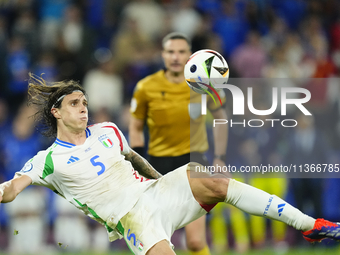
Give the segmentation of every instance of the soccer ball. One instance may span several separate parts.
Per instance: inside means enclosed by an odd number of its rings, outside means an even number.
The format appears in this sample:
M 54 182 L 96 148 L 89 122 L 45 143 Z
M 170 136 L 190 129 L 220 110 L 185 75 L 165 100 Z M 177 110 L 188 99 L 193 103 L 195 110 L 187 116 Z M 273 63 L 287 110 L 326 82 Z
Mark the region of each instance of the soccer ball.
M 226 84 L 228 80 L 229 76 L 229 68 L 227 63 L 223 56 L 214 50 L 205 49 L 196 52 L 192 54 L 186 64 L 184 69 L 184 73 L 185 79 L 189 87 L 194 91 L 201 94 L 209 94 L 214 93 L 216 83 L 217 84 Z

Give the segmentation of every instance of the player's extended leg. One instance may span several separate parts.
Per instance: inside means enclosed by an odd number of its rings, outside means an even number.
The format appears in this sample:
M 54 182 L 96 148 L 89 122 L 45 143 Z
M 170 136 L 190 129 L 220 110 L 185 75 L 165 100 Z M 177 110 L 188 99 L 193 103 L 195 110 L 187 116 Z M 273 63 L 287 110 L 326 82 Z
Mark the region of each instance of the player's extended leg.
M 205 215 L 192 222 L 185 227 L 186 237 L 186 241 L 189 252 L 190 255 L 210 255 L 210 253 L 206 240 L 206 217 Z
M 175 253 L 166 240 L 162 240 L 154 245 L 154 246 L 150 248 L 146 254 L 147 255 L 160 255 L 158 254 L 167 255 L 174 255 Z
M 212 175 L 208 173 L 197 172 L 201 169 L 205 168 L 196 163 L 189 163 L 187 172 L 189 183 L 194 197 L 199 203 L 208 205 L 220 202 L 226 202 L 250 214 L 265 217 L 283 222 L 303 232 L 305 239 L 311 242 L 318 241 L 328 237 L 336 240 L 340 240 L 340 225 L 320 219 L 316 220 L 309 216 L 303 213 L 275 195 L 271 195 L 263 191 L 246 184 L 237 181 L 232 179 L 226 178 L 221 174 L 216 174 Z

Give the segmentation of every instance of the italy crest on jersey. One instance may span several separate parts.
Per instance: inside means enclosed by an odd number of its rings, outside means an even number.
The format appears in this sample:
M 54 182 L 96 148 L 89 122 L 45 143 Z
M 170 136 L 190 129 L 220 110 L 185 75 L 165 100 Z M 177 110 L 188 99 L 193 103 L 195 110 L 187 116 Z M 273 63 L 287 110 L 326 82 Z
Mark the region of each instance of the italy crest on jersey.
M 98 138 L 101 143 L 107 148 L 111 148 L 113 145 L 113 143 L 109 137 L 105 134 L 103 135 Z

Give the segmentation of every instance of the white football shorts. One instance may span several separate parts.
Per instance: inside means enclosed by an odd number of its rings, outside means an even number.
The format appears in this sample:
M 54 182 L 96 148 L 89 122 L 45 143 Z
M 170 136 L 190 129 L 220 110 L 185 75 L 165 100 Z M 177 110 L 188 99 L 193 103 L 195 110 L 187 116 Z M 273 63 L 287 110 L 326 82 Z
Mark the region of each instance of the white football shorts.
M 206 214 L 206 212 L 195 199 L 192 193 L 187 176 L 187 164 L 169 173 L 160 178 L 143 193 L 131 211 L 122 218 L 118 224 L 126 242 L 132 252 L 136 255 L 145 255 L 149 249 L 157 243 L 165 239 L 173 249 L 174 247 L 170 240 L 174 231 L 182 227 Z

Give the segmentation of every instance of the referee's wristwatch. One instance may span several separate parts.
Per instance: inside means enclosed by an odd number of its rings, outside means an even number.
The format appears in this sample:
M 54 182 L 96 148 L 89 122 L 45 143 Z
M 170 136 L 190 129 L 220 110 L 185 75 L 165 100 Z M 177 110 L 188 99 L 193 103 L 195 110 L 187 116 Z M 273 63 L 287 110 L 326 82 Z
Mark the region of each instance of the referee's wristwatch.
M 223 161 L 224 163 L 226 160 L 226 155 L 225 154 L 223 155 L 216 155 L 215 154 L 214 159 L 219 159 Z

